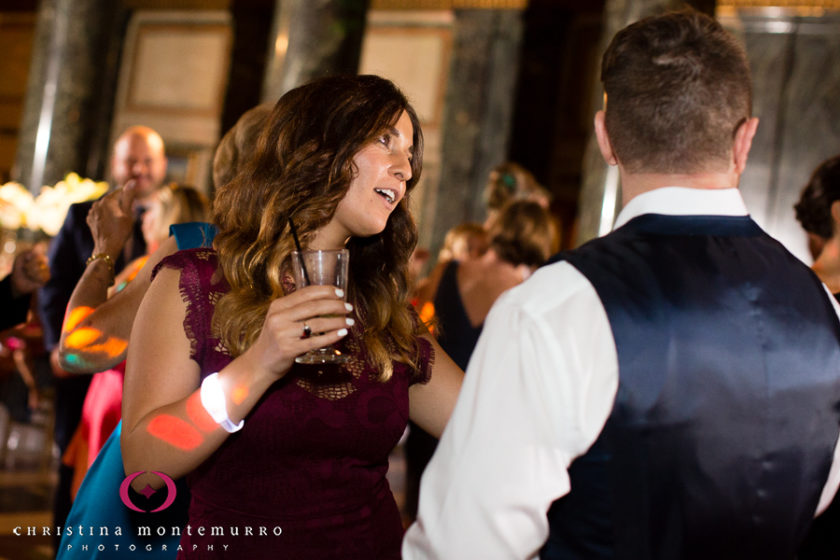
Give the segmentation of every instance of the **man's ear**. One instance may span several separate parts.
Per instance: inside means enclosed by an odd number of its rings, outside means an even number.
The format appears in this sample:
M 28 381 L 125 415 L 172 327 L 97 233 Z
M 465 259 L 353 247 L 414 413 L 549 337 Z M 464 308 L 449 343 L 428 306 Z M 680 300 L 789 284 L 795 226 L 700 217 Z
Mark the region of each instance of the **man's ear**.
M 594 122 L 595 133 L 600 152 L 606 163 L 610 165 L 617 165 L 618 161 L 612 148 L 605 124 L 605 113 L 603 110 L 599 110 L 595 115 Z
M 759 121 L 758 117 L 752 117 L 745 120 L 736 130 L 733 145 L 733 162 L 735 172 L 739 175 L 744 171 L 753 139 L 755 135 Z
M 834 223 L 833 230 L 836 233 L 840 228 L 840 200 L 836 200 L 831 203 L 830 210 L 831 215 L 833 223 Z

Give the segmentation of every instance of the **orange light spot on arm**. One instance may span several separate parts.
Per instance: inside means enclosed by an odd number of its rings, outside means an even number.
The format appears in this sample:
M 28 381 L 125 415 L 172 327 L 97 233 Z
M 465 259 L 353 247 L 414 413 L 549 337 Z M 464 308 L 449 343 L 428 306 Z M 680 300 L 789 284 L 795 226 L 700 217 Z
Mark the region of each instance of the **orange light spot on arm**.
M 125 352 L 127 347 L 128 342 L 122 338 L 111 337 L 103 343 L 98 345 L 91 346 L 88 350 L 92 352 L 103 352 L 110 356 L 115 357 Z
M 231 394 L 231 399 L 234 404 L 238 405 L 242 403 L 247 397 L 249 393 L 248 387 L 239 385 L 234 388 Z
M 144 256 L 137 259 L 135 265 L 132 270 L 131 270 L 127 279 L 126 278 L 127 282 L 131 282 L 135 279 L 139 272 L 145 265 L 148 260 L 148 256 Z
M 433 321 L 435 317 L 435 308 L 433 302 L 426 302 L 422 307 L 419 312 L 419 316 L 421 321 L 429 326 L 429 330 L 432 335 L 436 334 Z
M 68 311 L 65 317 L 63 328 L 64 332 L 68 332 L 74 330 L 82 321 L 94 312 L 94 308 L 86 306 L 80 306 Z
M 88 347 L 95 341 L 101 337 L 102 333 L 98 329 L 90 328 L 81 328 L 75 330 L 66 336 L 66 344 L 69 348 L 76 349 L 82 349 Z
M 435 314 L 435 308 L 433 302 L 426 302 L 422 307 L 419 314 L 420 318 L 423 322 L 429 322 L 434 318 Z
M 73 333 L 67 336 L 66 345 L 71 348 L 89 354 L 96 354 L 101 353 L 111 357 L 116 357 L 125 352 L 127 345 L 127 341 L 119 338 L 111 337 L 104 342 L 99 344 L 85 344 L 78 346 L 74 346 L 70 338 L 77 333 Z
M 180 449 L 188 451 L 196 448 L 203 442 L 203 437 L 191 424 L 177 417 L 165 414 L 161 414 L 153 418 L 149 423 L 146 430 L 153 436 Z
M 206 432 L 210 432 L 218 428 L 218 425 L 206 411 L 201 402 L 199 392 L 195 392 L 186 400 L 186 410 L 189 417 L 199 430 Z

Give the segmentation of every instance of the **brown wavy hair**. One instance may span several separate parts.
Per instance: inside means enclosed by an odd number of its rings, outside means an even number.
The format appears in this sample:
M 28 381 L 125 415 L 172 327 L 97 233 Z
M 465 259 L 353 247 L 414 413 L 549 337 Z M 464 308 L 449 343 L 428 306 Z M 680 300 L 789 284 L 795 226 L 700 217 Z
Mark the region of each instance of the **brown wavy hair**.
M 359 150 L 393 125 L 405 111 L 412 122 L 414 154 L 411 163 L 412 178 L 406 184 L 406 195 L 393 211 L 383 232 L 367 238 L 351 238 L 347 245 L 351 256 L 347 295 L 364 327 L 364 341 L 383 382 L 392 376 L 392 359 L 415 366 L 419 350 L 415 338 L 422 330 L 406 304 L 408 292 L 407 263 L 417 241 L 417 230 L 409 210 L 409 195 L 419 180 L 422 167 L 423 139 L 418 117 L 406 98 L 392 82 L 374 75 L 325 77 L 294 89 L 282 96 L 267 119 L 253 155 L 217 193 L 212 212 L 218 232 L 214 242 L 221 269 L 231 289 L 218 303 L 213 317 L 215 330 L 234 357 L 242 353 L 258 338 L 270 301 L 285 294 L 283 280 L 295 244 L 288 224 L 292 219 L 303 247 L 319 229 L 329 223 L 357 173 L 353 160 Z

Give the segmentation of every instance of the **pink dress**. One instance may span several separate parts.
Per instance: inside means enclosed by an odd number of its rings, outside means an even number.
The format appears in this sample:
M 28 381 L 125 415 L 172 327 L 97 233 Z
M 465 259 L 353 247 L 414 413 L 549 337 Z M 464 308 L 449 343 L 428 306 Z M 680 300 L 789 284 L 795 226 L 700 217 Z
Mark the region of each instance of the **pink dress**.
M 189 516 L 189 531 L 182 532 L 178 558 L 384 559 L 399 558 L 403 531 L 400 515 L 386 478 L 389 454 L 404 431 L 408 418 L 408 388 L 414 382 L 428 382 L 434 352 L 426 340 L 418 339 L 420 372 L 395 362 L 393 378 L 386 382 L 378 382 L 361 340 L 359 321 L 340 345 L 351 358 L 348 363 L 318 372 L 319 367 L 295 365 L 285 377 L 271 386 L 245 420 L 244 429 L 230 436 L 214 454 L 187 477 L 192 494 Z M 188 306 L 184 326 L 192 345 L 192 357 L 201 367 L 203 377 L 224 367 L 232 358 L 209 330 L 215 302 L 229 288 L 223 279 L 215 283 L 216 253 L 209 248 L 177 252 L 159 265 L 181 270 L 180 290 Z
M 94 374 L 84 400 L 80 422 L 62 458 L 63 463 L 74 468 L 71 496 L 75 499 L 76 494 L 88 470 L 93 463 L 102 447 L 121 419 L 121 407 L 125 360 L 114 368 Z

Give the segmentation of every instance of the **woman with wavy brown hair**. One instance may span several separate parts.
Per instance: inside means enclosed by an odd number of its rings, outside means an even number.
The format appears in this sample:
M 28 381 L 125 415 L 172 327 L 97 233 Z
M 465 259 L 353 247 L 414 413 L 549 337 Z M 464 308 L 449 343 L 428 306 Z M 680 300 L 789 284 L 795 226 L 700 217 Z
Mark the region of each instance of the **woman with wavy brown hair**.
M 216 557 L 226 550 L 235 558 L 400 558 L 401 519 L 385 477 L 389 453 L 402 435 L 409 417 L 432 433 L 440 435 L 453 407 L 463 374 L 431 338 L 407 303 L 407 264 L 417 238 L 407 199 L 418 180 L 422 164 L 422 135 L 415 112 L 392 82 L 373 76 L 324 78 L 285 93 L 272 111 L 252 157 L 230 182 L 217 192 L 213 217 L 218 229 L 213 248 L 182 251 L 162 262 L 138 314 L 129 348 L 122 440 L 125 467 L 136 490 L 187 474 L 192 493 L 188 534 L 182 533 L 179 558 Z M 349 249 L 350 269 L 346 303 L 334 287 L 319 286 L 295 287 L 290 264 L 294 230 L 306 249 Z M 297 355 L 334 343 L 350 360 L 335 366 L 310 366 L 294 363 Z

